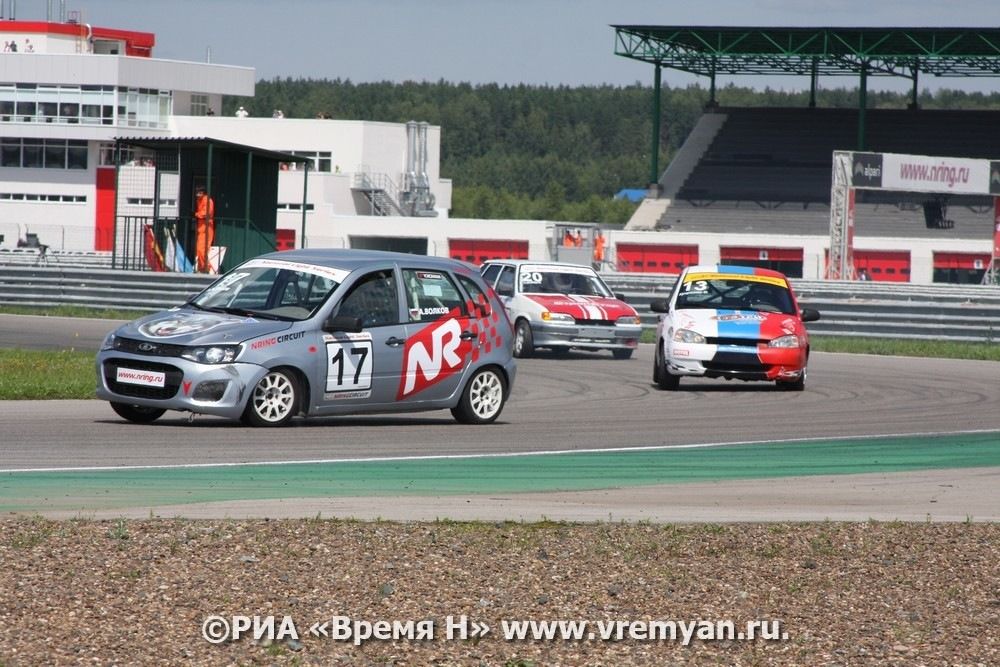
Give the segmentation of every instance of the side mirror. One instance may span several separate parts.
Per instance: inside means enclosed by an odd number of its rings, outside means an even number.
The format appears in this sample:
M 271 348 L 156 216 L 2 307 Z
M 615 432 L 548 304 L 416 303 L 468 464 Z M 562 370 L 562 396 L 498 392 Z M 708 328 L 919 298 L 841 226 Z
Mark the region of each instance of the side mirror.
M 627 302 L 626 297 L 624 293 L 614 293 L 614 297 L 619 300 L 623 302 Z
M 359 332 L 363 330 L 361 318 L 347 315 L 336 315 L 327 319 L 321 330 L 331 333 L 336 332 Z
M 810 308 L 802 308 L 800 314 L 800 318 L 803 323 L 816 321 L 820 320 L 820 311 Z
M 670 309 L 669 308 L 669 301 L 665 299 L 655 299 L 650 302 L 650 309 L 652 312 L 663 313 L 668 313 Z

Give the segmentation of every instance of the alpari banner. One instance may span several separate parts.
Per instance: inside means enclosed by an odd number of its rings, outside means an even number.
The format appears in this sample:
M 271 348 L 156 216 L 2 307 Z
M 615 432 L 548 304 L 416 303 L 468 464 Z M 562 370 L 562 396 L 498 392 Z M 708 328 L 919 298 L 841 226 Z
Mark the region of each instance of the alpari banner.
M 880 184 L 873 183 L 874 178 L 859 178 L 858 165 L 873 162 L 872 156 L 877 154 L 855 153 L 865 159 L 861 163 L 856 156 L 852 175 L 854 187 L 919 192 L 975 194 L 990 194 L 991 164 L 989 160 L 881 153 Z M 868 170 L 872 174 L 874 167 Z
M 883 163 L 882 154 L 874 153 L 866 153 L 856 152 L 852 154 L 852 184 L 854 187 L 867 188 L 882 188 L 883 184 L 882 176 L 883 172 Z

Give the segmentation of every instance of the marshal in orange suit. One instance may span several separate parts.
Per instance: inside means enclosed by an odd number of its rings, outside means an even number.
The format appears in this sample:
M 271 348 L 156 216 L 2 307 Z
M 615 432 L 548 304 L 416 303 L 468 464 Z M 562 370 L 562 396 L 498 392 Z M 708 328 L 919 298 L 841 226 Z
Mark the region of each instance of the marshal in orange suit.
M 196 191 L 195 219 L 196 223 L 196 270 L 201 273 L 212 273 L 208 258 L 209 250 L 214 242 L 215 230 L 214 207 L 214 201 L 206 192 L 204 186 L 197 186 Z

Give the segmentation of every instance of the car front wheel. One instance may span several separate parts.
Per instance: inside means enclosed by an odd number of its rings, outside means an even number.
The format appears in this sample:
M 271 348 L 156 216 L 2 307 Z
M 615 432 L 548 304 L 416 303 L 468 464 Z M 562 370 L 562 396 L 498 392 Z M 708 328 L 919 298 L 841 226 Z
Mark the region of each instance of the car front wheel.
M 286 424 L 297 414 L 299 401 L 299 392 L 297 380 L 292 373 L 284 369 L 272 369 L 265 374 L 254 387 L 242 417 L 245 423 L 252 426 L 281 426 Z
M 779 389 L 787 391 L 804 391 L 805 386 L 806 374 L 804 368 L 801 376 L 797 379 L 793 381 L 778 381 L 777 385 Z
M 162 409 L 117 402 L 111 402 L 111 407 L 118 415 L 127 420 L 136 423 L 150 423 L 154 421 L 164 414 L 166 410 Z
M 459 423 L 474 424 L 484 424 L 493 422 L 498 418 L 504 406 L 506 395 L 505 381 L 500 371 L 494 368 L 484 368 L 476 372 L 467 383 L 461 397 L 459 404 L 451 410 L 453 416 Z
M 515 336 L 513 350 L 513 355 L 517 358 L 526 358 L 531 356 L 534 350 L 533 339 L 531 329 L 529 323 L 524 320 L 518 320 L 515 330 Z
M 675 390 L 679 388 L 679 376 L 672 375 L 668 370 L 664 359 L 662 342 L 657 343 L 654 365 L 654 379 L 658 387 L 662 390 Z

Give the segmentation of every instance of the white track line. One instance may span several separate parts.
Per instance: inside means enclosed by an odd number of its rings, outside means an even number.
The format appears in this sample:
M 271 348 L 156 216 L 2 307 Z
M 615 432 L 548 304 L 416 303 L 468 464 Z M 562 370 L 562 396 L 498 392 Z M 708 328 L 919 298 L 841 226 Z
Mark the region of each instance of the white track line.
M 253 462 L 226 462 L 183 464 L 28 468 L 0 469 L 0 474 L 148 470 L 160 470 L 293 465 L 316 464 L 333 464 L 451 460 L 460 460 L 525 457 L 551 455 L 638 452 L 713 448 L 733 446 L 761 445 L 831 441 L 876 440 L 893 438 L 968 435 L 1000 432 L 994 429 L 943 432 L 926 432 L 803 438 L 766 441 L 741 441 L 672 445 L 659 445 L 606 448 L 548 450 L 521 452 L 472 454 L 452 454 L 323 459 L 265 461 Z

